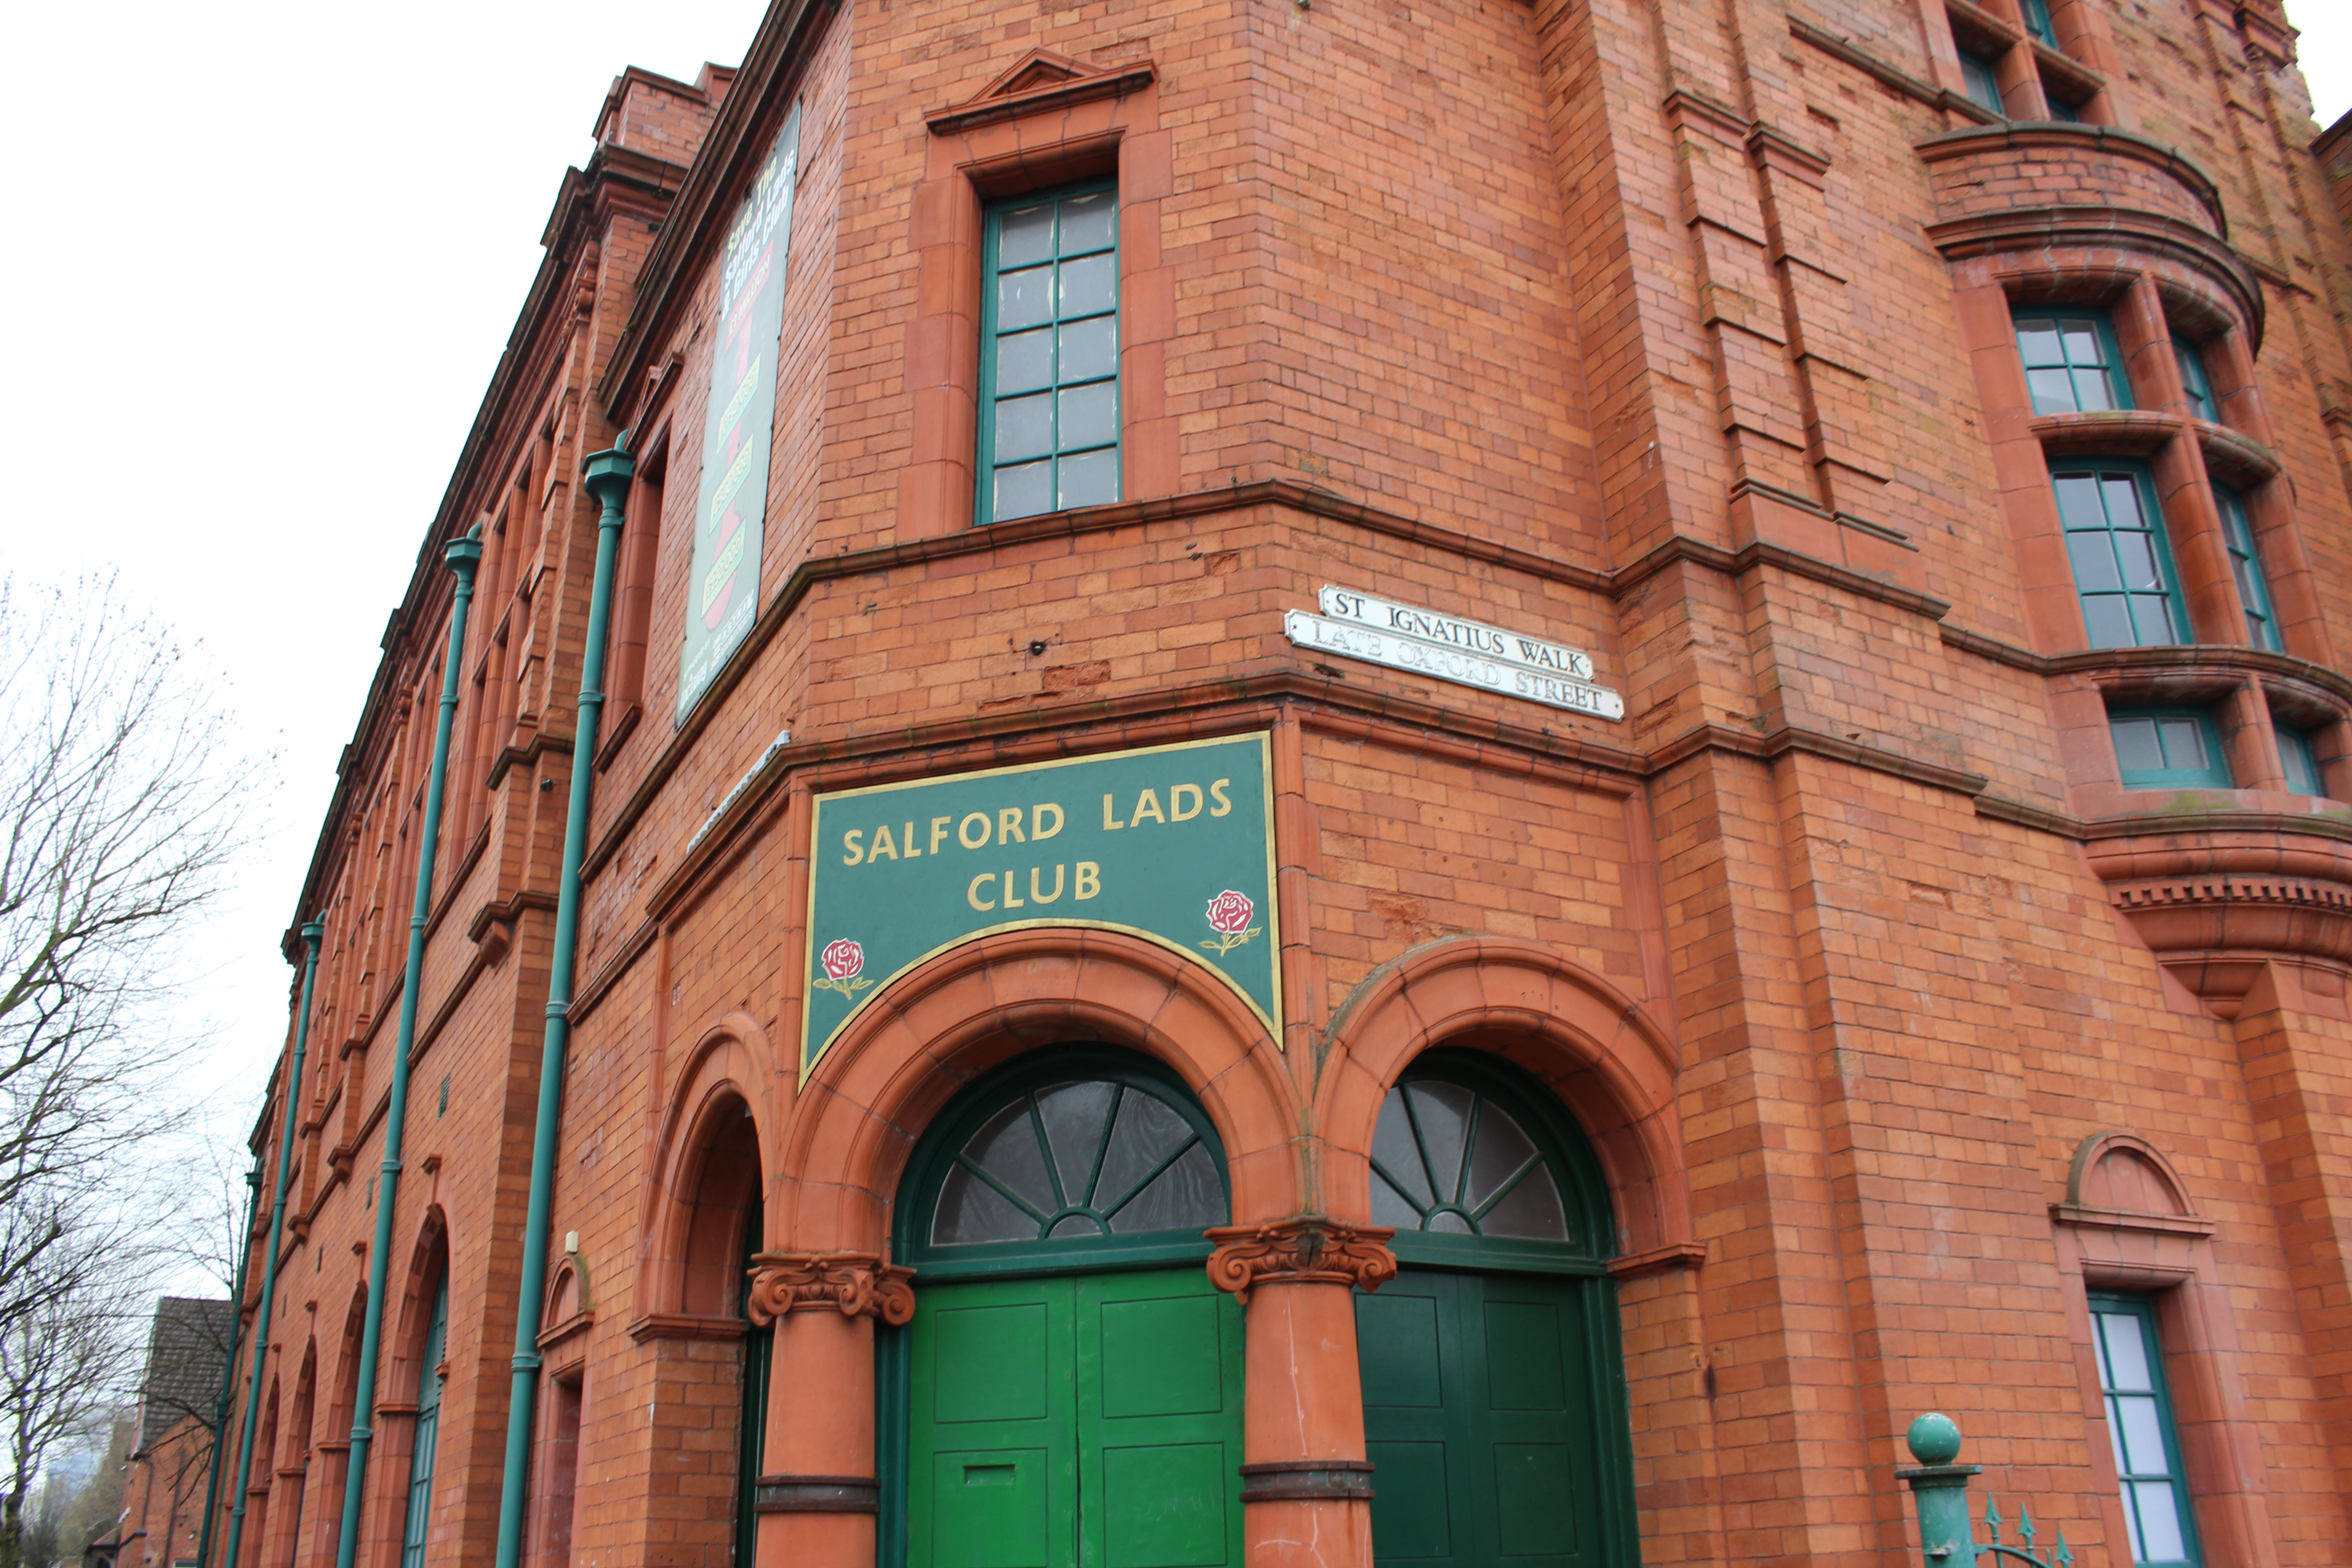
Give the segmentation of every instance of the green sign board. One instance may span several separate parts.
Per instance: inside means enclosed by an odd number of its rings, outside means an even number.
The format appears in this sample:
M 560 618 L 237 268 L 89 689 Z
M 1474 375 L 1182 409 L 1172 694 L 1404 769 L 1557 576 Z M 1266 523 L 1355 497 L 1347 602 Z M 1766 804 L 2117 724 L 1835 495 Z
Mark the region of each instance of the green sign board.
M 1217 975 L 1246 1002 L 1277 1040 L 1279 944 L 1276 923 L 1268 740 L 1263 733 L 821 795 L 816 797 L 809 920 L 810 968 L 803 1013 L 803 1071 L 813 1067 L 848 1020 L 902 973 L 945 949 L 990 932 L 1049 925 L 1123 931 L 1171 949 Z

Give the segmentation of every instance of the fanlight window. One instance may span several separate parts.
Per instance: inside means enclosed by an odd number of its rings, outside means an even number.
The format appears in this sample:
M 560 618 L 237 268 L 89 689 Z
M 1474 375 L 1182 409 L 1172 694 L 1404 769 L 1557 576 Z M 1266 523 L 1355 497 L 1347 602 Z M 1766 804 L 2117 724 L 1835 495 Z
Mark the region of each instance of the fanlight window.
M 940 1192 L 930 1237 L 933 1246 L 1067 1239 L 1171 1230 L 1197 1231 L 1224 1223 L 1226 1205 L 1217 1162 L 1194 1128 L 1167 1103 L 1131 1085 L 1098 1080 L 1059 1084 L 1022 1095 L 986 1122 L 956 1156 Z
M 1471 1089 L 1438 1081 L 1415 1081 L 1391 1091 L 1376 1124 L 1372 1155 L 1372 1215 L 1375 1223 L 1400 1230 L 1564 1242 L 1571 1240 L 1563 1202 L 1549 1163 L 1517 1121 L 1492 1100 Z

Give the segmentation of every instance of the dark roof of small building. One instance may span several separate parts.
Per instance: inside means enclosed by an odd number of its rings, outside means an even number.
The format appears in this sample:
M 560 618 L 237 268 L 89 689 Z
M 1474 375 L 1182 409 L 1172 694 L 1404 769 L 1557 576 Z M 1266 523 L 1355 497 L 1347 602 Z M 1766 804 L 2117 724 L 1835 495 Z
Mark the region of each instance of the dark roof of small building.
M 159 1300 L 151 1333 L 147 1369 L 142 1383 L 139 1447 L 143 1451 L 192 1415 L 209 1421 L 219 1395 L 224 1366 L 236 1331 L 237 1315 L 231 1300 L 165 1297 Z

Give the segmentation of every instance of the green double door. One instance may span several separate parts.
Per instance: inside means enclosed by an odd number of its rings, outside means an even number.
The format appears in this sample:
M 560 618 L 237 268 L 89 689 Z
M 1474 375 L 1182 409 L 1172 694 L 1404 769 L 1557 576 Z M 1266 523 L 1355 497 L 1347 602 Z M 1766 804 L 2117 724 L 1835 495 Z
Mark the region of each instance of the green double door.
M 1591 1284 L 1581 1279 L 1406 1270 L 1374 1294 L 1355 1298 L 1368 1456 L 1375 1467 L 1371 1518 L 1375 1562 L 1383 1568 L 1590 1568 L 1601 1563 L 1603 1479 L 1588 1310 Z
M 920 1291 L 908 1347 L 908 1568 L 1241 1568 L 1242 1313 L 1196 1263 L 1180 1269 L 931 1286 Z

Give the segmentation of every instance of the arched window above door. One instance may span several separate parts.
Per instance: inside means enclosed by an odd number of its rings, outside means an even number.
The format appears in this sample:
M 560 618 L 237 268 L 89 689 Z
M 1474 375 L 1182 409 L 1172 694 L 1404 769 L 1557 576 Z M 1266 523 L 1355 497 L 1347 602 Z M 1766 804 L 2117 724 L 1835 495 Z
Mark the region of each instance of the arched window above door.
M 1143 1059 L 1101 1047 L 1065 1046 L 1023 1059 L 976 1086 L 931 1130 L 909 1170 L 897 1250 L 928 1278 L 1017 1268 L 1117 1267 L 1206 1255 L 1205 1229 L 1224 1224 L 1229 1212 L 1223 1158 L 1213 1126 L 1184 1089 Z
M 1560 1258 L 1604 1259 L 1612 1251 L 1608 1214 L 1595 1162 L 1579 1130 L 1509 1071 L 1465 1052 L 1436 1052 L 1423 1058 L 1390 1091 L 1376 1123 L 1370 1156 L 1371 1215 L 1375 1224 L 1396 1228 L 1399 1256 L 1429 1252 L 1433 1258 L 1526 1249 Z

